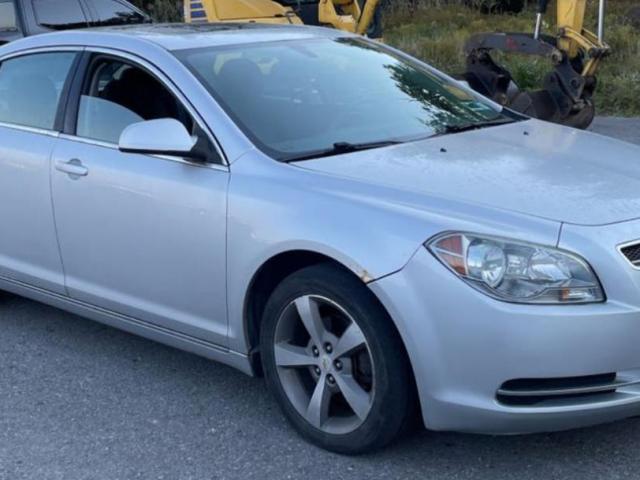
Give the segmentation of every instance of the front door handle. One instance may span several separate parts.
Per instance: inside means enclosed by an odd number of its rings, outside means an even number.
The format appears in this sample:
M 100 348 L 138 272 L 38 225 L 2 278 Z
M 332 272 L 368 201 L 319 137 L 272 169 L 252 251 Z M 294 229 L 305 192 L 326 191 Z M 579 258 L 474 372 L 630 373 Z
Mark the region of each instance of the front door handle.
M 87 167 L 85 167 L 79 159 L 73 159 L 67 162 L 60 161 L 56 161 L 55 166 L 56 170 L 68 174 L 72 177 L 80 177 L 87 176 L 89 171 Z

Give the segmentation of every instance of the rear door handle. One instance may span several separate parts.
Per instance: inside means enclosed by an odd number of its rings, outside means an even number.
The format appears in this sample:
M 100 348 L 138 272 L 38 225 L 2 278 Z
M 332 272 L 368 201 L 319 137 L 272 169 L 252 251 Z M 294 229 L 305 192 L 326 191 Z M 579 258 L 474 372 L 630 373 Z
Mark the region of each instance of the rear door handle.
M 66 173 L 72 177 L 80 177 L 87 176 L 89 171 L 87 167 L 85 167 L 79 159 L 73 159 L 67 162 L 59 161 L 55 162 L 55 169 L 61 172 Z

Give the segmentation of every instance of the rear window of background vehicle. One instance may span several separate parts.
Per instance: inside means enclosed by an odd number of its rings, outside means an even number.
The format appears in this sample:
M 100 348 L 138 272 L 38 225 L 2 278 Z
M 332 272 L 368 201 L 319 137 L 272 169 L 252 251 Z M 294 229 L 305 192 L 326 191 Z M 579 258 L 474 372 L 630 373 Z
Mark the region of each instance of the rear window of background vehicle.
M 87 26 L 87 19 L 78 0 L 32 0 L 37 23 L 43 27 L 53 29 L 61 29 Z
M 12 0 L 0 0 L 0 31 L 5 30 L 17 30 L 17 25 L 16 18 L 15 7 Z
M 105 25 L 117 25 L 134 23 L 135 24 L 142 23 L 147 21 L 147 17 L 116 0 L 92 0 L 92 4 L 97 16 L 95 24 L 100 26 Z

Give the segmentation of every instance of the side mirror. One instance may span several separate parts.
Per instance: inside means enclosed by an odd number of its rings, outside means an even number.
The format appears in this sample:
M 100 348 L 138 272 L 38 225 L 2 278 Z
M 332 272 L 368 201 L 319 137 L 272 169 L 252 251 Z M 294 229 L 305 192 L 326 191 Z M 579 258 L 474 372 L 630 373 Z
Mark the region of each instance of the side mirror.
M 130 125 L 122 132 L 119 141 L 119 150 L 126 153 L 134 153 L 152 155 L 165 155 L 182 157 L 202 162 L 208 161 L 206 156 L 195 148 L 198 142 L 196 137 L 190 135 L 182 123 L 174 119 L 167 118 L 141 122 Z

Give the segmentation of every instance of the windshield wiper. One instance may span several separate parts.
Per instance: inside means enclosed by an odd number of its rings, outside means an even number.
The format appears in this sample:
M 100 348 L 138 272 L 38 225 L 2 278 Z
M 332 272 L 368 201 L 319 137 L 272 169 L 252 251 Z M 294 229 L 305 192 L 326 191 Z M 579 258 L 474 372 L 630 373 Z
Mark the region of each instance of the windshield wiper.
M 400 144 L 405 142 L 397 140 L 390 140 L 386 141 L 382 141 L 362 143 L 338 142 L 334 143 L 330 148 L 304 154 L 284 159 L 285 162 L 294 162 L 326 157 L 343 154 L 356 152 L 380 148 L 388 146 Z
M 518 119 L 510 118 L 502 118 L 498 119 L 495 119 L 478 122 L 461 124 L 445 125 L 441 132 L 434 135 L 435 136 L 457 133 L 485 128 L 513 123 L 519 121 Z

